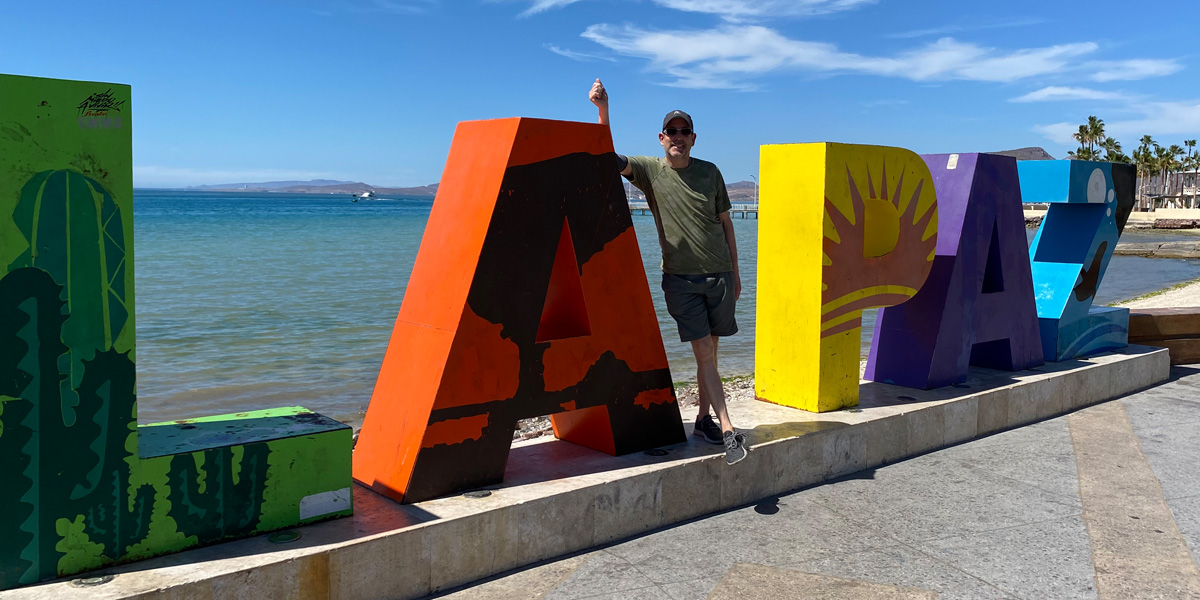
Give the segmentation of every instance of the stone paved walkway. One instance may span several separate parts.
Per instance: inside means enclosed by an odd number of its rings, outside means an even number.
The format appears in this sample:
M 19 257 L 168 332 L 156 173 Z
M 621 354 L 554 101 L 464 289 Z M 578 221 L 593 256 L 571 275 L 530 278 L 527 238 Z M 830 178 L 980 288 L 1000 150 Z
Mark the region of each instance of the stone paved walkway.
M 1171 383 L 1061 417 L 956 446 L 770 500 L 487 580 L 440 596 L 455 600 L 527 598 L 670 599 L 728 598 L 939 599 L 997 598 L 1052 599 L 1200 598 L 1200 396 L 1200 366 L 1173 368 Z

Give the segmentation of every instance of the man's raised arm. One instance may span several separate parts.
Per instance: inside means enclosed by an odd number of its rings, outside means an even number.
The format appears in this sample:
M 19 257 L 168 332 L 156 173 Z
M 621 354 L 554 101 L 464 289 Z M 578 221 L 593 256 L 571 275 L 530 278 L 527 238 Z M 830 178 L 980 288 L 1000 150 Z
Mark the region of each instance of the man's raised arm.
M 589 96 L 589 100 L 598 108 L 598 122 L 603 125 L 609 125 L 609 99 L 608 94 L 601 80 L 597 78 L 590 89 Z M 620 167 L 620 174 L 624 176 L 630 176 L 632 173 L 632 167 L 625 156 L 618 154 L 618 163 Z
M 607 92 L 601 80 L 597 77 L 590 90 L 589 95 L 589 99 L 598 109 L 598 122 L 603 125 L 609 125 L 609 100 Z

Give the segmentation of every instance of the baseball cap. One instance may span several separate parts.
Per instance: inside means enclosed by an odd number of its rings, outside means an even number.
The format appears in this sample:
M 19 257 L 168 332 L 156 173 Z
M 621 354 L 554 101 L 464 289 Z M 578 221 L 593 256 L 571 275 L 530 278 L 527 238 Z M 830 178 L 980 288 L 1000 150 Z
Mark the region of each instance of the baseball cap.
M 668 123 L 673 119 L 677 118 L 681 118 L 686 121 L 688 128 L 694 129 L 694 125 L 691 116 L 686 112 L 679 110 L 673 110 L 664 116 L 662 128 L 666 128 Z

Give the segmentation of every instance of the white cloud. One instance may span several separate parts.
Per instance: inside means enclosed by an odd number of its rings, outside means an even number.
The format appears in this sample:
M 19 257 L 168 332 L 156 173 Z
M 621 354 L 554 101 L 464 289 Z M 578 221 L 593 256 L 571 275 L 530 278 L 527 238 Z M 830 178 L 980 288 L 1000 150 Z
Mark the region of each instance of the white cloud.
M 1013 102 L 1067 101 L 1072 100 L 1128 100 L 1127 95 L 1117 92 L 1110 92 L 1086 88 L 1054 86 L 1049 86 L 1009 100 Z
M 773 17 L 810 16 L 834 13 L 853 9 L 866 5 L 877 3 L 880 0 L 650 0 L 656 4 L 668 8 L 681 11 L 717 15 L 726 20 L 733 22 Z M 532 0 L 528 9 L 522 12 L 520 16 L 527 16 L 571 5 L 583 0 Z
M 1133 140 L 1145 135 L 1161 136 L 1165 135 L 1188 136 L 1200 135 L 1200 101 L 1178 101 L 1174 102 L 1151 102 L 1130 106 L 1141 114 L 1140 118 L 1121 121 L 1114 121 L 1106 123 L 1106 130 L 1110 135 L 1119 139 Z
M 429 13 L 439 4 L 440 0 L 333 0 L 321 8 L 307 9 L 311 14 L 328 17 L 337 14 L 385 14 L 407 16 L 419 15 Z
M 1078 131 L 1078 124 L 1074 124 L 1063 122 L 1053 124 L 1036 126 L 1032 129 L 1053 142 L 1064 145 L 1073 145 L 1077 143 L 1072 136 L 1072 135 Z
M 524 17 L 574 4 L 583 0 L 534 0 L 531 4 L 529 8 L 522 12 L 520 16 Z
M 181 187 L 197 185 L 285 180 L 308 180 L 332 177 L 330 173 L 298 170 L 272 169 L 201 169 L 151 165 L 134 165 L 134 186 L 139 187 Z
M 436 2 L 433 0 L 410 0 L 406 1 L 392 0 L 371 0 L 370 5 L 373 8 L 372 12 L 380 12 L 401 15 L 409 15 L 422 14 L 428 12 Z
M 1105 82 L 1121 80 L 1133 80 L 1170 75 L 1175 73 L 1184 68 L 1174 59 L 1130 59 L 1132 60 L 1095 62 L 1084 67 L 1100 69 L 1090 77 L 1094 80 L 1100 82 Z
M 956 78 L 983 81 L 1008 82 L 1035 76 L 1060 72 L 1071 66 L 1070 59 L 1095 52 L 1099 48 L 1096 44 L 1088 42 L 1058 45 L 1049 47 L 1018 50 L 1005 55 L 993 55 L 961 65 L 961 76 Z
M 969 31 L 1030 26 L 1044 23 L 1045 19 L 1035 18 L 1026 18 L 1024 19 L 991 21 L 983 23 L 965 25 L 959 24 L 953 24 L 932 28 L 900 32 L 889 34 L 885 37 L 896 39 L 907 39 L 937 35 L 944 35 Z
M 859 73 L 903 78 L 918 81 L 941 80 L 964 80 L 1006 82 L 1063 71 L 1072 66 L 1072 59 L 1098 50 L 1095 43 L 1066 44 L 1047 47 L 1004 51 L 946 38 L 894 56 L 868 56 L 841 51 L 834 44 L 789 39 L 771 28 L 749 25 L 727 25 L 716 29 L 699 31 L 651 31 L 631 25 L 620 26 L 601 24 L 588 27 L 581 35 L 619 54 L 644 58 L 650 60 L 650 69 L 675 77 L 668 85 L 693 88 L 754 88 L 746 80 L 769 72 L 786 69 L 823 73 Z
M 616 62 L 616 59 L 611 57 L 585 53 L 564 49 L 552 44 L 545 44 L 544 47 L 550 51 L 561 56 L 574 60 L 583 62 L 604 61 Z
M 651 0 L 662 6 L 681 11 L 714 14 L 731 21 L 769 17 L 808 16 L 834 13 L 854 9 L 864 5 L 873 4 L 879 0 Z
M 897 107 L 911 104 L 911 100 L 901 99 L 880 99 L 876 100 L 860 102 L 862 106 L 870 108 Z
M 1105 122 L 1106 135 L 1122 141 L 1127 146 L 1133 144 L 1144 135 L 1183 137 L 1200 135 L 1200 101 L 1177 101 L 1175 102 L 1142 102 L 1129 104 L 1128 109 L 1141 114 L 1138 118 Z M 1070 136 L 1078 130 L 1079 123 L 1063 123 L 1035 126 L 1034 130 L 1054 142 L 1073 147 L 1077 142 Z

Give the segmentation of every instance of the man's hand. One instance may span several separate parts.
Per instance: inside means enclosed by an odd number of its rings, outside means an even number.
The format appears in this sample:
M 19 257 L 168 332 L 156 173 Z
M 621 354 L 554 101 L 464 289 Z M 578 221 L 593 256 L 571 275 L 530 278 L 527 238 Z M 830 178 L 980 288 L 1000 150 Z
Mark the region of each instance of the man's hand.
M 589 99 L 598 109 L 599 116 L 598 123 L 605 125 L 609 125 L 609 101 L 608 94 L 601 80 L 597 77 L 590 90 L 589 95 Z
M 733 267 L 733 277 L 735 297 L 735 301 L 739 299 L 742 287 L 738 265 L 736 241 L 734 225 L 727 209 L 718 215 L 729 250 L 730 257 Z
M 608 108 L 608 95 L 601 80 L 597 78 L 593 84 L 589 93 L 589 100 L 599 108 L 604 109 Z

